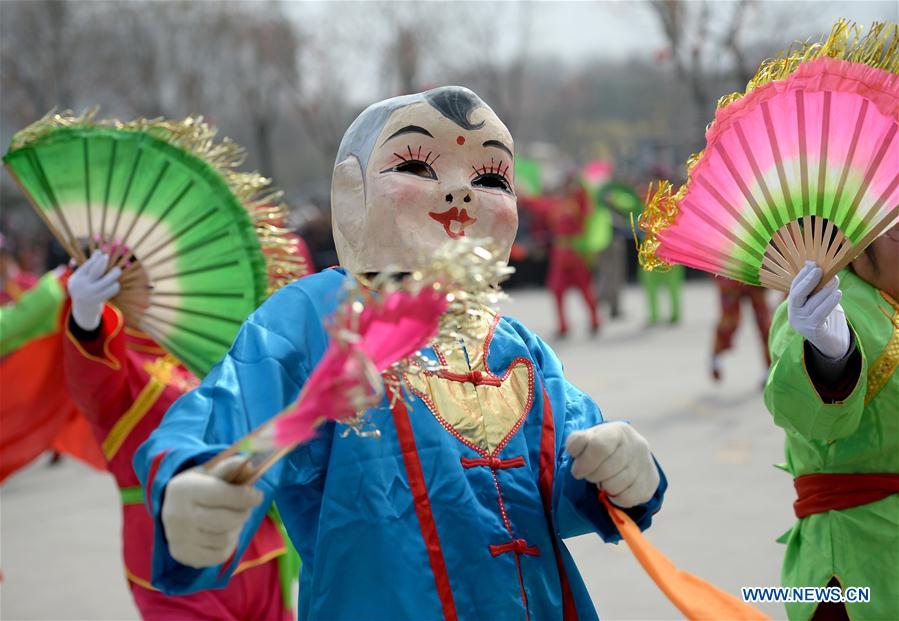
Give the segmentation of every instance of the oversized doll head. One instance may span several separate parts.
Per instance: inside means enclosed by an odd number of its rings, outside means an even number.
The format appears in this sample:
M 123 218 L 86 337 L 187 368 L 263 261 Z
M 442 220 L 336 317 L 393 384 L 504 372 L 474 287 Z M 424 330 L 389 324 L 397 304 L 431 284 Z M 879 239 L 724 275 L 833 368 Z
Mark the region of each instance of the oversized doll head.
M 507 260 L 517 228 L 517 214 L 513 175 L 513 143 L 510 133 L 496 115 L 475 93 L 462 87 L 448 86 L 417 94 L 388 99 L 369 106 L 349 127 L 340 144 L 332 179 L 331 199 L 334 240 L 341 265 L 354 274 L 381 272 L 389 267 L 408 272 L 426 263 L 435 250 L 448 241 L 465 237 L 492 238 L 501 258 Z

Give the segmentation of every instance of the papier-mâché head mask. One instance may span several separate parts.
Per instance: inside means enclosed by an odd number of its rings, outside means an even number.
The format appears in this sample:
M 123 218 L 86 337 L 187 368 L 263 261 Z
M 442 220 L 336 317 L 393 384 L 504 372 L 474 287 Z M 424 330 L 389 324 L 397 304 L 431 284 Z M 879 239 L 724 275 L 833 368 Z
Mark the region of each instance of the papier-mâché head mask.
M 369 107 L 350 125 L 340 145 L 332 179 L 331 197 L 334 240 L 341 265 L 354 274 L 379 272 L 389 268 L 407 272 L 425 264 L 432 253 L 449 240 L 465 237 L 492 238 L 501 259 L 507 259 L 517 230 L 517 214 L 513 175 L 513 142 L 508 130 L 493 112 L 476 94 L 462 87 L 448 86 L 417 94 L 387 99 Z

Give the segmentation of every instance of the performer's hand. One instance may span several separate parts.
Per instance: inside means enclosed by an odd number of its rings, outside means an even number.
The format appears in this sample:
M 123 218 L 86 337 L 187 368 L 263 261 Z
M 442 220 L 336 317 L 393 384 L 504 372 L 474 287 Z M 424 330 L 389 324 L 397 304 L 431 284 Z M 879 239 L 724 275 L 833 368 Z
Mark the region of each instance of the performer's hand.
M 610 422 L 597 425 L 588 429 L 571 433 L 567 441 L 567 450 L 574 460 L 570 473 L 577 479 L 584 479 L 596 484 L 608 493 L 611 501 L 619 507 L 628 508 L 645 503 L 651 499 L 659 485 L 660 477 L 652 455 L 648 441 L 628 424 L 621 422 Z
M 825 356 L 832 359 L 839 359 L 846 355 L 851 345 L 850 333 L 843 309 L 839 303 L 843 293 L 838 289 L 839 279 L 835 277 L 814 295 L 808 296 L 819 282 L 823 272 L 814 262 L 808 261 L 793 280 L 788 297 L 788 317 L 790 325 Z
M 225 460 L 210 471 L 200 466 L 185 471 L 172 478 L 166 487 L 161 517 L 171 556 L 180 563 L 196 568 L 203 568 L 224 563 L 236 548 L 240 534 L 253 508 L 262 501 L 262 493 L 250 486 L 235 485 L 224 482 L 221 478 L 242 464 L 245 457 L 235 456 Z
M 118 280 L 122 270 L 117 267 L 105 274 L 109 257 L 100 251 L 95 251 L 85 263 L 78 267 L 69 279 L 67 287 L 72 301 L 72 316 L 76 324 L 84 330 L 89 332 L 95 330 L 99 326 L 104 303 L 118 292 L 120 287 Z

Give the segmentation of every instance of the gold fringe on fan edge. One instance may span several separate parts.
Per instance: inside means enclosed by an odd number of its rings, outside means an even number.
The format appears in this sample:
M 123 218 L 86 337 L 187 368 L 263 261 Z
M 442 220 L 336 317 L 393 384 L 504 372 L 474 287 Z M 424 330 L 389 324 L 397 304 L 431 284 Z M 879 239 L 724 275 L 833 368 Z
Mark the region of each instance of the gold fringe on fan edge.
M 672 225 L 679 211 L 678 202 L 686 192 L 686 184 L 675 192 L 672 184 L 666 180 L 658 180 L 655 191 L 650 187 L 646 206 L 638 219 L 638 225 L 646 234 L 643 242 L 638 244 L 638 255 L 639 265 L 646 271 L 669 271 L 673 265 L 657 257 L 656 253 L 660 245 L 658 234 L 665 229 Z
M 836 23 L 827 37 L 816 43 L 798 42 L 774 58 L 766 60 L 761 64 L 755 75 L 749 82 L 744 92 L 735 92 L 719 99 L 716 109 L 720 109 L 736 101 L 758 88 L 773 81 L 784 80 L 803 63 L 825 57 L 843 60 L 899 74 L 899 27 L 896 23 L 878 22 L 873 23 L 866 35 L 862 36 L 862 28 L 857 24 L 841 18 Z
M 57 112 L 52 110 L 42 118 L 19 131 L 13 136 L 10 152 L 39 141 L 45 136 L 60 128 L 91 126 L 104 127 L 127 131 L 145 132 L 156 138 L 183 149 L 207 163 L 222 176 L 231 191 L 248 212 L 265 259 L 269 293 L 309 273 L 309 268 L 304 259 L 290 252 L 291 243 L 284 235 L 290 231 L 277 225 L 287 218 L 287 207 L 281 202 L 282 192 L 270 187 L 271 180 L 255 172 L 242 172 L 235 170 L 246 160 L 246 151 L 227 137 L 216 143 L 217 129 L 203 121 L 203 116 L 191 116 L 179 121 L 160 118 L 152 119 L 140 118 L 127 122 L 114 119 L 94 120 L 99 108 L 93 107 L 76 116 L 72 111 Z

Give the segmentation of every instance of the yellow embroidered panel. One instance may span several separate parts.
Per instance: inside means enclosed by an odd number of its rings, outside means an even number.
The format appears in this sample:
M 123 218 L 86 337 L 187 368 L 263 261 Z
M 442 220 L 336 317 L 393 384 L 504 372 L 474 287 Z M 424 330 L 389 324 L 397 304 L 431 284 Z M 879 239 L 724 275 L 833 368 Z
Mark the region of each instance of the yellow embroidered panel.
M 899 304 L 885 293 L 881 292 L 886 301 L 894 308 L 890 319 L 893 325 L 893 330 L 891 338 L 877 360 L 869 366 L 867 381 L 867 389 L 865 399 L 865 404 L 869 403 L 888 382 L 899 364 Z
M 141 391 L 129 409 L 116 422 L 104 440 L 101 447 L 107 460 L 112 460 L 130 434 L 145 416 L 165 389 L 166 384 L 151 376 L 148 382 Z
M 502 376 L 494 375 L 486 365 L 487 351 L 494 332 L 490 329 L 474 351 L 460 348 L 450 352 L 437 351 L 446 369 L 435 373 L 428 372 L 408 375 L 407 380 L 414 394 L 423 400 L 440 423 L 459 440 L 482 453 L 493 454 L 498 451 L 520 426 L 533 403 L 534 381 L 533 363 L 525 358 L 516 358 Z

